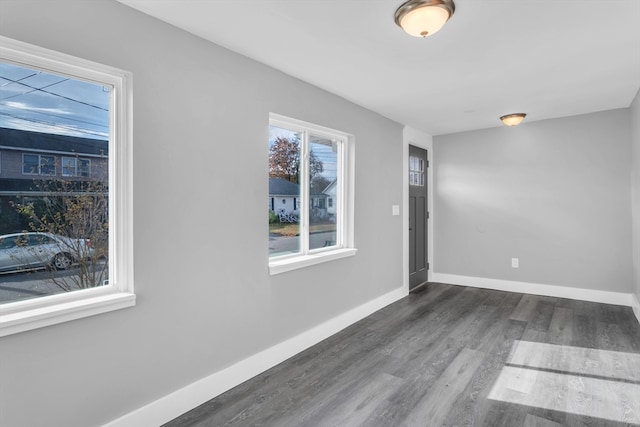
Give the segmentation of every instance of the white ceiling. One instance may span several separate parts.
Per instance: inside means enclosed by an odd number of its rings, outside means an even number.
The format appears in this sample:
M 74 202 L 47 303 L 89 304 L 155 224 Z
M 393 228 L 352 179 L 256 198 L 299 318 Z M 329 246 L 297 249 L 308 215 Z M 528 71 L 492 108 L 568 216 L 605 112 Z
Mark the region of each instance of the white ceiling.
M 425 39 L 410 37 L 396 26 L 392 16 L 403 0 L 117 0 L 122 3 L 336 94 L 394 120 L 434 135 L 498 126 L 500 115 L 524 111 L 529 121 L 580 114 L 629 106 L 640 86 L 640 0 L 456 0 L 456 13 L 440 32 Z

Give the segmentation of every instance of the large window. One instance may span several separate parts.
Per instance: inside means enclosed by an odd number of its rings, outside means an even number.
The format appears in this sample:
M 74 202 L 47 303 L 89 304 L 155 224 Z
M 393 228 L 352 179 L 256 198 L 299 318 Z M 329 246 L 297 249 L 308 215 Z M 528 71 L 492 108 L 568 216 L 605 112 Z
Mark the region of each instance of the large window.
M 269 131 L 269 243 L 270 273 L 274 274 L 316 263 L 355 254 L 353 243 L 353 194 L 352 190 L 353 180 L 351 163 L 353 159 L 353 138 L 347 134 L 297 120 L 271 114 Z
M 0 177 L 0 203 L 4 213 L 0 233 L 0 336 L 6 335 L 134 305 L 135 299 L 133 292 L 131 177 L 131 75 L 127 72 L 5 38 L 0 36 L 0 149 L 15 165 Z M 97 167 L 92 172 L 92 161 Z

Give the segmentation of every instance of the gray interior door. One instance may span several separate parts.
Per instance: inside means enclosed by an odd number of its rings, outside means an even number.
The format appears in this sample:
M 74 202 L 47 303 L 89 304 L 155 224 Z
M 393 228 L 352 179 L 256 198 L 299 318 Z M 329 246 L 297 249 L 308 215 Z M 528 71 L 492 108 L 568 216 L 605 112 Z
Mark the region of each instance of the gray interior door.
M 427 281 L 428 277 L 428 255 L 427 250 L 428 234 L 427 220 L 428 222 L 427 187 L 427 169 L 428 165 L 427 158 L 427 150 L 409 145 L 409 284 L 411 289 Z

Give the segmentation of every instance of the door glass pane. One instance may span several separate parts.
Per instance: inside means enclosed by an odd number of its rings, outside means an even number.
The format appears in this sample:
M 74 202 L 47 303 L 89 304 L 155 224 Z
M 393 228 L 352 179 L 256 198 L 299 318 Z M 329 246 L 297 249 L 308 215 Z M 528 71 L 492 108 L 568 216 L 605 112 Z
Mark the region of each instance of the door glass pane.
M 425 186 L 425 175 L 424 160 L 418 157 L 414 156 L 410 156 L 409 163 L 409 185 L 414 186 Z
M 301 191 L 299 183 L 301 144 L 301 134 L 287 129 L 270 126 L 269 145 L 269 198 L 271 202 L 269 208 L 269 257 L 299 253 L 301 249 L 300 228 L 300 215 L 299 202 L 301 195 Z
M 309 204 L 309 249 L 336 246 L 337 218 L 336 214 L 337 188 L 338 142 L 321 137 L 311 135 L 309 150 L 309 171 L 310 175 L 309 184 L 310 199 Z M 331 207 L 327 199 L 331 199 Z

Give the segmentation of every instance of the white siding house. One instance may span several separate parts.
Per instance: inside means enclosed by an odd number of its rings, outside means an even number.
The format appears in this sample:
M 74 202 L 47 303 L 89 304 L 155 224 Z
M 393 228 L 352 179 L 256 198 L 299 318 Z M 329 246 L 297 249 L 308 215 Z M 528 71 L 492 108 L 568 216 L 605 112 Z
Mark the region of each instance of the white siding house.
M 329 220 L 335 220 L 336 211 L 337 195 L 337 180 L 334 179 L 323 191 L 327 198 L 326 203 L 327 215 Z
M 300 192 L 299 185 L 281 178 L 269 178 L 269 209 L 273 211 L 277 214 L 281 212 L 288 214 L 295 213 L 299 210 Z

